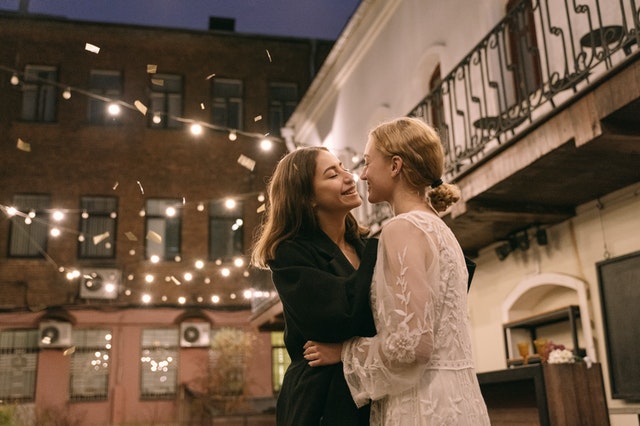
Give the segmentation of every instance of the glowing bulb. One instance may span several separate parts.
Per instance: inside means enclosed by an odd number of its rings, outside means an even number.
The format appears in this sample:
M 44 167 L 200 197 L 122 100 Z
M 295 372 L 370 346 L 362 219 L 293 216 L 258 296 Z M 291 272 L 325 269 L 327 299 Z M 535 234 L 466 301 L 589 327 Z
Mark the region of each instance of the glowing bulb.
M 195 263 L 195 267 L 198 269 L 202 269 L 204 266 L 204 262 L 201 260 L 197 260 Z
M 183 276 L 186 281 L 191 281 L 193 279 L 193 275 L 189 272 L 186 272 Z
M 52 216 L 55 221 L 60 221 L 64 218 L 64 214 L 62 211 L 56 210 L 53 214 Z
M 147 274 L 145 277 L 145 281 L 148 283 L 152 283 L 154 280 L 154 276 L 150 274 Z
M 150 303 L 152 299 L 150 294 L 143 294 L 141 298 L 142 302 L 146 304 Z
M 152 120 L 154 124 L 159 124 L 163 121 L 162 120 L 161 116 L 156 114 L 156 115 L 153 116 Z
M 221 271 L 221 275 L 225 277 L 228 277 L 230 274 L 230 270 L 227 268 L 223 268 Z
M 234 265 L 237 267 L 242 267 L 244 264 L 244 259 L 238 257 L 234 259 Z
M 230 210 L 236 207 L 236 201 L 232 199 L 228 199 L 226 200 L 225 201 L 225 207 Z
M 270 151 L 272 148 L 272 144 L 271 140 L 267 139 L 263 139 L 260 143 L 260 146 L 263 151 Z
M 32 223 L 32 219 L 30 217 L 26 217 L 24 221 L 25 224 L 30 225 Z
M 158 263 L 160 259 L 161 258 L 157 255 L 153 255 L 150 257 L 150 261 L 153 263 Z
M 53 227 L 50 232 L 51 236 L 56 237 L 60 236 L 61 232 L 60 229 Z
M 203 126 L 197 123 L 193 123 L 195 124 L 192 124 L 190 130 L 193 135 L 201 135 L 203 132 Z
M 17 209 L 14 207 L 8 207 L 6 210 L 6 214 L 9 216 L 13 216 L 17 213 Z
M 237 135 L 236 131 L 230 131 L 228 137 L 230 141 L 235 141 L 237 139 Z
M 89 217 L 89 216 L 88 212 L 84 211 L 83 212 L 81 215 L 82 218 L 84 219 L 88 219 Z
M 178 298 L 178 303 L 181 304 L 185 304 L 186 302 L 186 298 L 183 296 L 182 296 Z
M 204 205 L 203 203 L 199 203 L 197 206 L 197 211 L 201 211 L 200 212 L 204 211 Z
M 121 109 L 119 105 L 115 103 L 112 103 L 108 105 L 107 109 L 108 113 L 112 116 L 116 116 L 120 114 L 121 113 Z
M 258 199 L 259 202 L 264 202 L 265 200 L 265 195 L 261 193 L 262 194 L 259 194 L 257 199 Z
M 244 298 L 247 299 L 251 299 L 253 295 L 252 291 L 250 290 L 245 290 L 243 294 Z
M 166 216 L 169 217 L 174 217 L 176 214 L 176 209 L 173 207 L 167 207 L 167 209 L 165 211 Z
M 71 95 L 71 90 L 68 86 L 63 92 L 62 94 L 63 98 L 67 100 L 71 98 L 72 94 Z
M 219 303 L 220 299 L 221 298 L 217 295 L 213 295 L 211 298 L 212 303 L 216 304 Z
M 18 75 L 14 73 L 11 78 L 10 81 L 11 85 L 15 86 L 19 84 L 20 81 Z

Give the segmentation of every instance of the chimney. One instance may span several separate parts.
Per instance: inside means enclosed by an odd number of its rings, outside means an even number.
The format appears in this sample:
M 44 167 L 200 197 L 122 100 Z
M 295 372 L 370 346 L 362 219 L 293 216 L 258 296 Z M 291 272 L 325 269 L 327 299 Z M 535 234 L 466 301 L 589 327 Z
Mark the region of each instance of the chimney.
M 235 18 L 211 17 L 209 19 L 209 30 L 222 31 L 235 32 Z
M 20 0 L 18 12 L 21 14 L 28 14 L 29 4 L 29 0 Z

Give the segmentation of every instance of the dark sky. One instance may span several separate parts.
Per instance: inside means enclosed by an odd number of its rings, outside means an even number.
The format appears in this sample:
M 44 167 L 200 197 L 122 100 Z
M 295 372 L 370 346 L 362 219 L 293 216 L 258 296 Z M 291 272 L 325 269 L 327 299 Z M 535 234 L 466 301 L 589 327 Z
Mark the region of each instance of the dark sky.
M 54 15 L 74 19 L 118 23 L 147 25 L 200 30 L 207 30 L 210 16 L 229 18 L 235 18 L 235 31 L 243 33 L 329 39 L 337 39 L 361 0 L 28 0 L 28 12 Z M 0 10 L 19 11 L 20 0 L 0 0 Z

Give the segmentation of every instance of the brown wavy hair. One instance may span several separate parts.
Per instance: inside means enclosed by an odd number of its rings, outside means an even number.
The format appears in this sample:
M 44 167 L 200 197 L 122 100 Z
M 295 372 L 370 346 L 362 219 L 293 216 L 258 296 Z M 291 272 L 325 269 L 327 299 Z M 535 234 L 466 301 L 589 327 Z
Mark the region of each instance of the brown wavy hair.
M 255 238 L 251 256 L 251 263 L 255 266 L 261 268 L 268 268 L 268 262 L 274 259 L 277 247 L 283 241 L 294 237 L 301 233 L 311 233 L 316 232 L 320 229 L 313 205 L 314 196 L 313 185 L 316 169 L 317 158 L 320 151 L 330 151 L 324 147 L 305 147 L 289 153 L 280 160 L 268 184 L 268 195 L 265 215 Z M 347 241 L 352 241 L 364 237 L 368 230 L 358 224 L 352 213 L 348 213 L 345 219 Z

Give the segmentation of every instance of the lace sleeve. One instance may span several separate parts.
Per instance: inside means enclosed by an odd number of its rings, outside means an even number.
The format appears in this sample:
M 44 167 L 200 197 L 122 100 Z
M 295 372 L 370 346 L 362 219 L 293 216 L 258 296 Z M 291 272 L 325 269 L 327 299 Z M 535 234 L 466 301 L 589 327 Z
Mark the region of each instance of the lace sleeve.
M 381 234 L 378 249 L 378 259 L 374 273 L 372 287 L 372 301 L 378 335 L 370 338 L 354 338 L 345 343 L 342 354 L 345 375 L 355 401 L 360 406 L 366 403 L 368 399 L 378 399 L 386 395 L 398 393 L 414 385 L 431 359 L 434 345 L 434 322 L 436 317 L 438 288 L 440 284 L 439 259 L 437 246 L 430 235 L 408 220 L 396 218 L 385 225 Z

